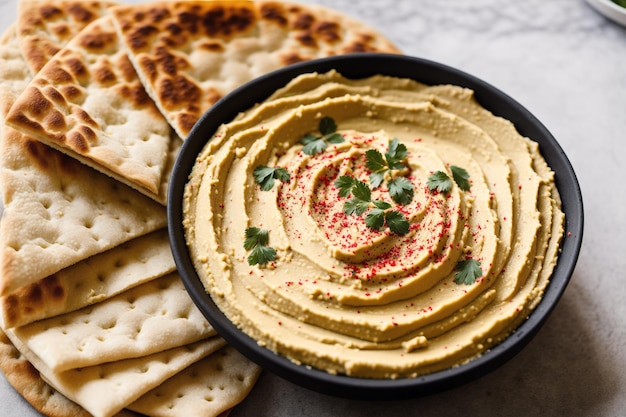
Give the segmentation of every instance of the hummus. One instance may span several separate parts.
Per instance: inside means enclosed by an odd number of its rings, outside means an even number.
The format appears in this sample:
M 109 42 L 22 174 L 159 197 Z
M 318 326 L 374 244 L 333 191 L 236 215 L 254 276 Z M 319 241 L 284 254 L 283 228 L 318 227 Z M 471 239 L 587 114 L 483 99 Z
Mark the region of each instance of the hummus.
M 184 220 L 187 241 L 197 270 L 211 298 L 231 321 L 260 344 L 297 363 L 339 374 L 371 378 L 413 377 L 465 363 L 508 336 L 539 302 L 555 265 L 564 219 L 552 172 L 540 154 L 537 144 L 520 135 L 509 121 L 497 117 L 476 103 L 471 90 L 451 85 L 427 86 L 411 80 L 382 76 L 352 81 L 333 71 L 323 74 L 306 74 L 297 78 L 263 102 L 219 128 L 198 157 L 185 191 Z

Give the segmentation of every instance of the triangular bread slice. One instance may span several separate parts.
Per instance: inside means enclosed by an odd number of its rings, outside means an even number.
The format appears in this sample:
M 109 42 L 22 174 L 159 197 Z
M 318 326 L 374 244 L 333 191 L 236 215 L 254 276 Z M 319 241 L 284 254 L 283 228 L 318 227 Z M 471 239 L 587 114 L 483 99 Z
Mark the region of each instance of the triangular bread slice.
M 89 24 L 45 65 L 15 102 L 7 116 L 7 124 L 138 190 L 148 196 L 164 204 L 166 196 L 160 194 L 166 171 L 172 133 L 170 127 L 147 94 L 121 45 L 110 16 L 105 16 Z
M 40 377 L 39 373 L 32 365 L 15 347 L 4 333 L 0 329 L 0 368 L 9 383 L 35 410 L 48 417 L 93 417 L 86 410 L 68 399 L 49 385 Z M 141 415 L 128 410 L 123 410 L 114 417 L 140 417 Z
M 13 329 L 15 336 L 35 354 L 40 358 L 47 368 L 56 373 L 71 369 L 88 367 L 104 363 L 145 356 L 200 341 L 217 334 L 190 298 L 178 274 L 174 273 L 169 275 L 150 281 L 109 299 L 83 309 Z
M 3 320 L 2 325 L 6 328 L 21 326 L 40 320 L 68 313 L 110 298 L 127 290 L 148 281 L 175 271 L 175 265 L 171 252 L 166 229 L 162 229 L 132 240 L 107 251 L 82 261 L 28 286 L 22 288 L 0 299 L 0 308 Z
M 144 394 L 139 400 L 127 406 L 128 409 L 149 416 L 172 416 L 199 417 L 218 416 L 232 408 L 243 400 L 251 390 L 261 372 L 261 368 L 244 357 L 231 346 L 225 346 L 218 351 L 195 363 L 148 393 Z
M 22 0 L 18 2 L 17 30 L 21 50 L 33 74 L 37 73 L 50 59 L 87 25 L 107 13 L 107 8 L 118 3 L 111 1 L 60 1 Z
M 136 5 L 118 6 L 111 9 L 118 28 L 130 52 L 130 57 L 148 92 L 183 140 L 202 114 L 221 97 L 247 81 L 283 66 L 300 61 L 332 55 L 369 51 L 399 53 L 398 49 L 378 31 L 344 14 L 320 6 L 278 2 L 250 1 L 190 1 L 168 2 L 163 1 Z
M 43 379 L 56 390 L 85 409 L 95 417 L 111 417 L 148 392 L 196 362 L 225 346 L 226 342 L 218 336 L 189 345 L 144 357 L 120 361 L 57 373 L 53 372 L 14 335 L 13 330 L 4 330 L 14 347 L 37 369 Z
M 166 221 L 165 209 L 159 204 L 107 176 L 98 173 L 70 158 L 6 126 L 2 126 L 0 136 L 0 173 L 4 211 L 1 222 L 0 247 L 0 296 L 7 295 L 20 288 L 41 280 L 69 266 L 135 238 L 165 227 Z

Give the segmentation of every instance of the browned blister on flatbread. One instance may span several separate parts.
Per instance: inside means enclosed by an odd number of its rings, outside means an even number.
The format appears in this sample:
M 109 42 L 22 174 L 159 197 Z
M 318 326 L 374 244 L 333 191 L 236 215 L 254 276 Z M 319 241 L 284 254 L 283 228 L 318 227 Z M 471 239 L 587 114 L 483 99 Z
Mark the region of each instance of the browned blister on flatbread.
M 20 41 L 20 48 L 33 74 L 35 74 L 60 50 L 77 34 L 86 26 L 93 21 L 106 14 L 109 7 L 118 3 L 111 1 L 56 1 L 22 0 L 18 4 L 17 30 Z
M 119 6 L 111 9 L 118 28 L 130 52 L 130 56 L 148 92 L 180 136 L 185 138 L 202 113 L 228 92 L 253 78 L 289 64 L 321 57 L 357 52 L 384 52 L 399 53 L 398 49 L 380 33 L 366 25 L 338 12 L 318 6 L 275 2 L 225 1 L 183 1 L 179 2 L 159 2 L 128 6 Z
M 172 133 L 167 123 L 147 94 L 125 52 L 120 47 L 119 39 L 110 18 L 105 16 L 89 24 L 45 65 L 15 102 L 7 117 L 7 124 L 138 190 L 163 204 L 165 200 L 161 187 L 166 172 Z
M 161 205 L 108 177 L 96 172 L 72 159 L 10 128 L 5 126 L 0 139 L 0 171 L 4 212 L 1 222 L 0 247 L 0 295 L 7 295 L 22 287 L 32 284 L 80 261 L 110 249 L 130 240 L 166 226 L 165 210 Z

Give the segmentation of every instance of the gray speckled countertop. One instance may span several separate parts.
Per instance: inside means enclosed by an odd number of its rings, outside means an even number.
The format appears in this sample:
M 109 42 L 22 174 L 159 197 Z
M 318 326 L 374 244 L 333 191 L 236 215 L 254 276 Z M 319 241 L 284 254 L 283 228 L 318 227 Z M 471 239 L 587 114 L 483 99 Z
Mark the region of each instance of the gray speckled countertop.
M 383 403 L 346 400 L 311 392 L 265 372 L 248 398 L 232 412 L 231 417 L 258 416 L 455 416 L 623 416 L 626 412 L 626 258 L 622 244 L 626 231 L 626 187 L 622 185 L 626 146 L 626 29 L 600 16 L 582 0 L 529 0 L 516 2 L 501 0 L 388 0 L 322 0 L 306 2 L 323 4 L 348 13 L 376 27 L 390 38 L 407 54 L 442 62 L 470 73 L 498 87 L 525 106 L 541 120 L 559 141 L 577 172 L 585 203 L 585 236 L 581 255 L 573 278 L 559 305 L 540 332 L 521 353 L 493 373 L 461 387 L 438 394 L 413 400 Z M 0 417 L 30 417 L 38 415 L 0 376 Z M 0 30 L 4 31 L 15 18 L 15 0 L 0 0 Z

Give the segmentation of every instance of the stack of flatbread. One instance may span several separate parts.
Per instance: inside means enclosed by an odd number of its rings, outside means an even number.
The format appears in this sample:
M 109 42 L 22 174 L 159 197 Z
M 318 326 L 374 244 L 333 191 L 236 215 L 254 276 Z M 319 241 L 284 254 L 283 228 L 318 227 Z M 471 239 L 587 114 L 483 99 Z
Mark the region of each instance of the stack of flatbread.
M 207 416 L 225 414 L 248 395 L 261 370 L 220 338 L 191 301 L 176 271 L 167 237 L 165 207 L 169 176 L 180 145 L 202 113 L 228 92 L 256 76 L 291 63 L 325 56 L 364 51 L 399 52 L 389 41 L 372 29 L 337 12 L 316 6 L 287 3 L 231 1 L 162 2 L 127 5 L 106 1 L 68 1 L 26 0 L 19 2 L 16 22 L 0 40 L 0 183 L 3 211 L 0 227 L 0 367 L 11 384 L 39 411 L 50 416 L 96 416 L 133 415 L 164 416 Z

